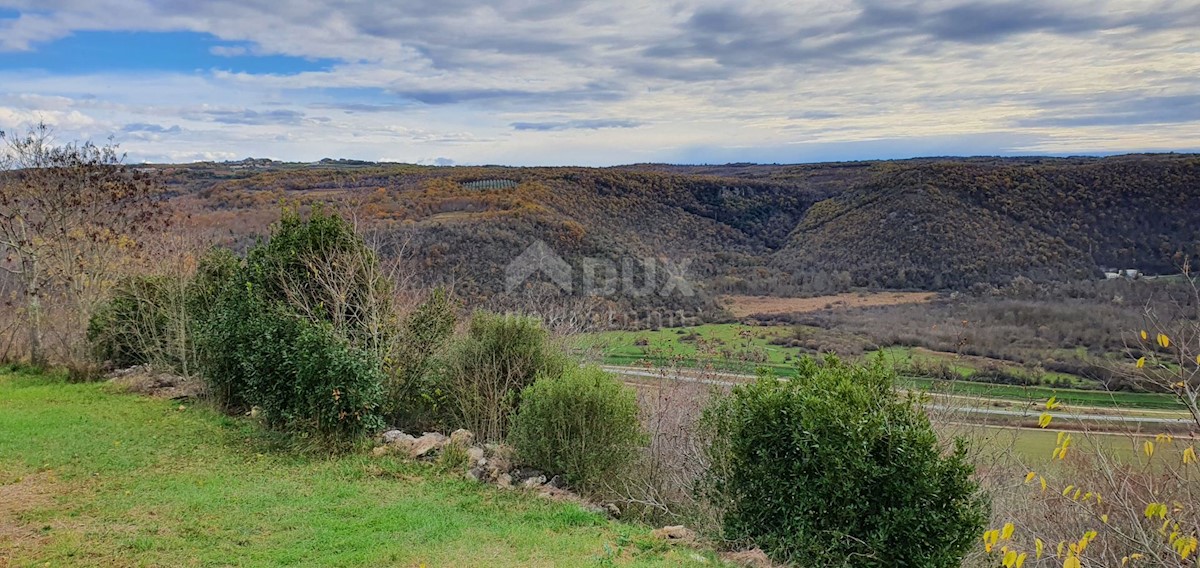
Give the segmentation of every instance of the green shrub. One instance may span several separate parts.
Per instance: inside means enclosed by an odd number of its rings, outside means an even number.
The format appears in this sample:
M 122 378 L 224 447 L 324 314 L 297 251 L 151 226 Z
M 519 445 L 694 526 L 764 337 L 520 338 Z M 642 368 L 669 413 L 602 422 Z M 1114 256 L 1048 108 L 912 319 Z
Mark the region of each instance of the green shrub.
M 231 284 L 238 280 L 241 267 L 241 260 L 233 251 L 223 248 L 213 248 L 199 259 L 195 272 L 187 284 L 186 307 L 192 324 L 204 321 Z
M 159 298 L 162 294 L 163 283 L 157 277 L 132 277 L 123 279 L 115 286 L 108 299 L 95 308 L 89 321 L 86 335 L 98 360 L 110 362 L 118 367 L 128 367 L 150 363 L 169 341 L 166 317 L 158 308 Z
M 639 421 L 636 393 L 597 367 L 569 367 L 555 375 L 543 375 L 522 393 L 519 409 L 513 418 L 510 440 L 521 463 L 556 473 L 565 474 L 569 483 L 582 491 L 595 491 L 601 487 L 602 481 L 631 463 L 645 437 Z
M 467 333 L 450 344 L 440 367 L 438 380 L 443 384 L 454 426 L 469 429 L 484 441 L 501 441 L 508 432 L 508 420 L 519 404 L 521 392 L 540 375 L 557 375 L 571 363 L 561 350 L 553 345 L 547 332 L 536 318 L 516 315 L 501 315 L 483 311 L 474 313 Z
M 295 368 L 294 397 L 290 407 L 266 415 L 277 415 L 287 425 L 307 424 L 306 431 L 313 431 L 332 438 L 333 442 L 350 439 L 362 433 L 376 430 L 384 426 L 379 414 L 379 403 L 382 397 L 383 374 L 380 363 L 370 353 L 350 345 L 348 341 L 335 335 L 330 324 L 313 324 L 301 319 L 298 336 L 291 345 L 290 364 Z
M 391 283 L 381 271 L 377 254 L 355 232 L 352 226 L 338 215 L 315 208 L 306 220 L 295 211 L 285 210 L 280 221 L 274 226 L 269 240 L 259 243 L 248 251 L 242 276 L 258 297 L 268 304 L 282 303 L 310 321 L 331 323 L 335 333 L 362 348 L 371 350 L 381 355 L 395 333 L 396 324 L 393 320 Z
M 374 254 L 342 219 L 316 210 L 307 222 L 294 213 L 286 213 L 268 240 L 253 247 L 243 263 L 224 253 L 212 253 L 201 267 L 193 287 L 192 301 L 196 307 L 196 333 L 204 376 L 216 398 L 229 411 L 258 405 L 268 425 L 314 434 L 329 445 L 342 444 L 383 424 L 379 416 L 384 376 L 379 347 L 390 341 L 390 287 L 377 270 L 378 262 Z
M 194 346 L 190 332 L 187 296 L 189 284 L 184 278 L 174 275 L 130 276 L 119 281 L 107 299 L 94 310 L 89 321 L 86 335 L 96 359 L 109 362 L 119 367 L 153 364 L 187 376 L 194 372 L 195 358 Z
M 735 388 L 730 396 L 716 399 L 705 411 L 703 422 L 712 439 L 709 455 L 711 465 L 706 494 L 721 511 L 724 537 L 745 545 L 761 547 L 777 560 L 815 566 L 886 566 L 955 567 L 981 533 L 989 507 L 974 480 L 961 440 L 950 453 L 944 453 L 926 416 L 913 399 L 899 399 L 892 389 L 893 377 L 879 362 L 870 367 L 849 366 L 830 356 L 820 368 L 810 357 L 802 359 L 797 378 L 785 382 L 769 377 Z
M 390 374 L 385 395 L 385 414 L 390 424 L 412 431 L 434 430 L 439 429 L 445 402 L 445 394 L 438 384 L 435 374 L 437 358 L 453 334 L 457 319 L 457 307 L 444 288 L 437 288 L 406 318 L 388 361 Z

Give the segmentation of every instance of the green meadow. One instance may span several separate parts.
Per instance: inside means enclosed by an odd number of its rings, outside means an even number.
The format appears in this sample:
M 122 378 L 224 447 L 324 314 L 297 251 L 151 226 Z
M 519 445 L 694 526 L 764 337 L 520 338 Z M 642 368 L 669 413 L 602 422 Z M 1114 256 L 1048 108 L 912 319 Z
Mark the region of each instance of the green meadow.
M 700 367 L 736 373 L 753 373 L 762 368 L 781 376 L 791 376 L 795 360 L 805 352 L 801 347 L 788 346 L 785 340 L 808 334 L 831 334 L 836 339 L 851 341 L 855 338 L 837 338 L 839 332 L 793 326 L 757 326 L 738 324 L 708 324 L 685 328 L 665 328 L 637 331 L 610 331 L 584 334 L 574 338 L 573 347 L 586 357 L 611 365 L 640 365 Z M 954 354 L 900 346 L 866 350 L 856 358 L 864 360 L 878 356 L 901 371 L 900 386 L 940 393 L 1003 399 L 1020 403 L 1043 402 L 1052 396 L 1067 405 L 1167 410 L 1182 410 L 1180 403 L 1169 395 L 1146 393 L 1110 392 L 1094 389 L 1007 385 L 963 380 L 949 381 L 916 376 L 904 371 L 918 365 L 943 364 L 969 380 L 984 365 L 1017 366 L 1007 362 L 976 357 L 958 357 Z M 1084 379 L 1061 373 L 1044 373 L 1043 377 L 1071 384 L 1084 384 Z
M 614 522 L 571 503 L 555 502 L 518 490 L 504 490 L 469 482 L 439 466 L 391 458 L 369 458 L 365 451 L 337 457 L 307 455 L 285 449 L 248 419 L 226 417 L 204 407 L 118 393 L 105 384 L 67 384 L 61 377 L 0 371 L 0 566 L 481 566 L 711 566 L 720 564 L 712 553 L 670 547 L 650 537 L 648 528 Z

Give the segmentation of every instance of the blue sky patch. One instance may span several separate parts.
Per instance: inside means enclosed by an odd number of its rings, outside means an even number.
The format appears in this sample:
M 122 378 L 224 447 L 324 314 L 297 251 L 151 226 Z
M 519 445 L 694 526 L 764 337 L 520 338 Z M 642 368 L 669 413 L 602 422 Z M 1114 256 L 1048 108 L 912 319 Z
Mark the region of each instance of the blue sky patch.
M 335 64 L 336 60 L 316 59 L 278 55 L 253 55 L 253 43 L 223 41 L 209 34 L 194 32 L 78 32 L 53 42 L 36 45 L 33 51 L 4 53 L 0 58 L 0 70 L 42 70 L 54 73 L 85 73 L 98 70 L 141 71 L 168 71 L 189 73 L 199 69 L 211 69 L 258 74 L 293 74 L 302 72 L 327 70 Z M 212 48 L 242 54 L 233 56 L 213 54 Z

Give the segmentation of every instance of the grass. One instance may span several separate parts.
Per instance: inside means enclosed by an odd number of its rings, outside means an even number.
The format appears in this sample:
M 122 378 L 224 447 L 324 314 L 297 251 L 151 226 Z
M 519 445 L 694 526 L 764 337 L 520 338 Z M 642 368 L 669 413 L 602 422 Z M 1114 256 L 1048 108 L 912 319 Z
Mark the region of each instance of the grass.
M 962 381 L 945 381 L 915 377 L 904 377 L 898 382 L 901 386 L 931 392 L 1001 399 L 1019 402 L 1043 402 L 1053 396 L 1064 405 L 1071 406 L 1148 409 L 1157 410 L 1183 410 L 1184 406 L 1176 398 L 1166 394 L 1146 393 L 1112 392 L 1092 390 L 1061 389 L 1048 387 L 1008 385 Z
M 1155 441 L 1155 435 L 1151 432 L 1137 434 L 1071 431 L 1067 431 L 1071 436 L 1071 448 L 1068 453 L 1074 458 L 1078 456 L 1091 457 L 1100 452 L 1119 462 L 1136 467 L 1151 463 L 1156 468 L 1181 463 L 1183 450 L 1193 445 L 1195 440 L 1184 437 L 1174 438 L 1171 443 L 1156 443 L 1156 452 L 1153 460 L 1147 460 L 1142 453 L 1142 444 L 1147 441 Z M 1015 457 L 1029 467 L 1042 468 L 1058 464 L 1052 456 L 1054 450 L 1059 444 L 1059 430 L 1054 429 L 1018 428 L 1007 426 L 974 426 L 951 428 L 948 435 L 958 434 L 964 436 L 984 452 L 997 452 Z
M 573 504 L 554 502 L 522 492 L 481 486 L 427 464 L 355 454 L 335 458 L 306 456 L 280 451 L 248 420 L 226 417 L 200 406 L 187 406 L 120 393 L 100 384 L 66 384 L 60 377 L 0 372 L 0 498 L 0 566 L 514 566 L 685 566 L 718 563 L 711 553 L 668 547 L 650 538 L 645 528 L 613 522 Z
M 584 334 L 575 339 L 576 349 L 607 364 L 632 365 L 647 362 L 660 366 L 705 367 L 739 373 L 753 373 L 760 368 L 769 369 L 781 377 L 794 374 L 793 361 L 803 353 L 799 348 L 771 344 L 773 339 L 793 337 L 796 326 L 756 326 L 737 324 L 709 324 L 685 328 L 664 328 L 640 331 L 612 331 Z M 1053 395 L 1067 405 L 1164 410 L 1182 410 L 1182 406 L 1174 397 L 1165 394 L 1120 392 L 1041 386 L 1023 386 L 967 381 L 947 381 L 903 375 L 899 386 L 937 392 L 1002 399 L 1020 402 L 1044 401 Z M 862 359 L 879 354 L 902 369 L 915 360 L 927 363 L 944 363 L 962 376 L 969 377 L 980 370 L 974 365 L 989 364 L 1007 367 L 1020 367 L 1012 363 L 975 357 L 955 358 L 953 353 L 940 353 L 906 347 L 893 346 L 865 353 Z M 1043 377 L 1075 385 L 1088 382 L 1079 377 L 1062 373 L 1044 373 Z M 814 328 L 810 332 L 827 334 L 831 332 Z

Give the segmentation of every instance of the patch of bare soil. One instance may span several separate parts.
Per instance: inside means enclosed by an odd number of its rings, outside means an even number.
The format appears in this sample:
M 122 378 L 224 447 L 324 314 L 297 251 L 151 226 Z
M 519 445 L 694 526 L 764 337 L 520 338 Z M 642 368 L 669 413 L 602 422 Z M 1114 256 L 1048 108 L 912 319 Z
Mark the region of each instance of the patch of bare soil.
M 113 372 L 109 376 L 109 383 L 124 391 L 164 399 L 185 399 L 196 398 L 203 394 L 203 384 L 196 378 L 191 379 L 177 375 L 158 371 L 146 366 L 137 366 Z
M 932 292 L 873 292 L 871 293 L 847 293 L 807 298 L 774 297 L 762 296 L 729 296 L 724 299 L 726 306 L 735 317 L 745 317 L 755 315 L 781 315 L 816 312 L 826 310 L 847 309 L 919 303 L 928 303 L 938 296 Z
M 16 482 L 0 484 L 0 568 L 7 567 L 18 552 L 24 552 L 37 548 L 45 538 L 35 527 L 29 525 L 21 520 L 21 516 L 25 513 L 50 506 L 52 502 L 48 487 L 51 483 L 46 474 L 35 474 L 23 478 Z

